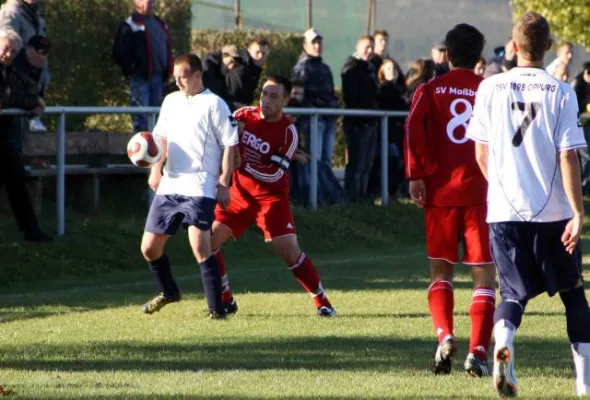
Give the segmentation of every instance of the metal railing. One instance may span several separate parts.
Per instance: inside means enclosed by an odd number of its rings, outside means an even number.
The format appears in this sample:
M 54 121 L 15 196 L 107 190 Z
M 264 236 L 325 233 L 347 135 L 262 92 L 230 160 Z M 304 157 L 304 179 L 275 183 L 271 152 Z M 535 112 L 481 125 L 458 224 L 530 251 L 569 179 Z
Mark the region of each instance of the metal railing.
M 318 177 L 317 162 L 319 158 L 318 149 L 318 121 L 320 116 L 336 116 L 369 117 L 380 118 L 380 129 L 381 145 L 380 149 L 381 161 L 381 205 L 388 205 L 388 117 L 404 117 L 409 114 L 404 111 L 386 111 L 364 110 L 334 109 L 300 108 L 285 108 L 284 113 L 291 115 L 304 115 L 311 116 L 310 149 L 310 157 L 312 161 L 310 167 L 310 205 L 313 210 L 317 210 Z M 56 153 L 56 207 L 57 225 L 56 232 L 58 236 L 63 236 L 65 232 L 65 176 L 66 136 L 66 115 L 81 114 L 142 114 L 148 116 L 148 125 L 150 130 L 155 126 L 156 116 L 161 108 L 157 107 L 47 107 L 44 114 L 57 115 Z M 28 115 L 25 111 L 14 109 L 0 110 L 0 115 Z M 590 115 L 581 115 L 585 119 L 590 119 Z

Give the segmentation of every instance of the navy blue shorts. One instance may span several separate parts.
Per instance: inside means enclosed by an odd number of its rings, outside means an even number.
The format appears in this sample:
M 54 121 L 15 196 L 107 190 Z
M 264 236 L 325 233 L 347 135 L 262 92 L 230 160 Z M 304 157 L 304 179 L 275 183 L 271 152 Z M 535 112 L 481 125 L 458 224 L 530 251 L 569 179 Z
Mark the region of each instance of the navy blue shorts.
M 161 234 L 174 235 L 182 223 L 184 226 L 195 226 L 202 231 L 210 230 L 213 222 L 216 200 L 206 197 L 185 196 L 173 194 L 174 195 L 156 195 L 151 205 L 144 230 L 152 233 Z
M 526 301 L 544 292 L 553 297 L 558 291 L 572 289 L 576 287 L 582 278 L 582 258 L 580 242 L 572 255 L 566 252 L 565 248 L 561 241 L 561 237 L 568 221 L 560 221 L 547 223 L 515 222 L 490 223 L 490 239 L 492 254 L 497 270 L 502 298 L 520 301 Z

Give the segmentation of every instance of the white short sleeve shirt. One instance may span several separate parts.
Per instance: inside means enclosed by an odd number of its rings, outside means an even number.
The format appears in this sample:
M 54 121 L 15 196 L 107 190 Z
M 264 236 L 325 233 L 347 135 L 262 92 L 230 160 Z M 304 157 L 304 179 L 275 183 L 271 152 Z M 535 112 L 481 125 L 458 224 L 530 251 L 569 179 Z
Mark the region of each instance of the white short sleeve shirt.
M 571 218 L 573 214 L 565 193 L 559 165 L 559 151 L 586 147 L 586 143 L 578 116 L 578 107 L 575 92 L 567 83 L 556 80 L 543 69 L 517 67 L 505 73 L 492 76 L 482 82 L 477 92 L 474 110 L 467 132 L 469 139 L 488 145 L 488 222 L 526 221 L 535 222 L 552 222 Z
M 154 136 L 167 139 L 168 148 L 167 159 L 163 177 L 156 194 L 175 194 L 190 196 L 216 198 L 218 180 L 220 173 L 224 147 L 237 145 L 238 141 L 237 125 L 226 103 L 219 97 L 207 89 L 194 96 L 188 96 L 180 91 L 175 92 L 169 95 L 164 99 L 157 124 L 153 131 Z

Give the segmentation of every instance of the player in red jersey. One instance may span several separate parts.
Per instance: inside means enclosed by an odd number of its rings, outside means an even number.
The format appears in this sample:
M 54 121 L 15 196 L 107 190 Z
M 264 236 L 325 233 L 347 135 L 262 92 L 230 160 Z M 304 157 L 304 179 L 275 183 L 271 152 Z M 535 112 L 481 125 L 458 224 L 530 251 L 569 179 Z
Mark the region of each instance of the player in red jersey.
M 323 317 L 334 317 L 336 313 L 325 294 L 316 268 L 308 256 L 300 249 L 295 232 L 295 226 L 290 207 L 288 168 L 298 146 L 298 137 L 296 129 L 289 119 L 283 113 L 283 109 L 290 101 L 291 83 L 286 78 L 275 76 L 268 79 L 263 86 L 259 107 L 247 107 L 237 110 L 233 115 L 241 126 L 239 148 L 242 160 L 241 166 L 234 171 L 230 190 L 231 202 L 228 208 L 216 207 L 212 244 L 216 255 L 222 278 L 223 292 L 222 296 L 228 313 L 237 312 L 237 305 L 231 293 L 220 246 L 230 238 L 237 239 L 254 223 L 263 231 L 265 241 L 271 243 L 275 250 L 307 292 L 311 294 L 319 315 Z
M 484 36 L 475 28 L 466 24 L 459 24 L 447 33 L 446 42 L 451 71 L 420 86 L 415 93 L 406 123 L 405 152 L 406 174 L 410 184 L 410 194 L 414 202 L 425 209 L 427 255 L 430 260 L 430 273 L 431 283 L 428 294 L 429 307 L 439 344 L 435 356 L 434 373 L 450 374 L 453 359 L 457 351 L 453 327 L 454 296 L 452 283 L 455 264 L 459 263 L 459 240 L 463 243 L 463 263 L 471 266 L 474 289 L 470 310 L 471 328 L 469 351 L 464 367 L 469 374 L 479 377 L 489 376 L 491 372 L 487 362 L 487 352 L 490 344 L 495 306 L 495 270 L 489 248 L 488 227 L 486 223 L 486 199 L 487 183 L 476 162 L 474 144 L 464 136 L 471 116 L 477 88 L 483 79 L 472 72 L 480 58 L 484 44 Z

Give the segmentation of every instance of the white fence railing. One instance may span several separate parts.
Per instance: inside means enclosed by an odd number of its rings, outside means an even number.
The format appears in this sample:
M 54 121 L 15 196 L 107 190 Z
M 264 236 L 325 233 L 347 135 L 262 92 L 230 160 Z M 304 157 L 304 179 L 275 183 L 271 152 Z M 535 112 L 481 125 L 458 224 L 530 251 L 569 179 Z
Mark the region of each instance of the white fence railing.
M 45 114 L 57 116 L 56 155 L 56 205 L 57 225 L 56 232 L 58 236 L 63 236 L 65 232 L 65 181 L 66 131 L 66 116 L 76 114 L 141 114 L 148 115 L 148 125 L 150 130 L 155 126 L 156 116 L 159 111 L 159 107 L 49 107 L 45 109 Z M 380 149 L 381 159 L 381 193 L 382 205 L 388 204 L 388 117 L 403 117 L 408 115 L 407 111 L 386 111 L 364 110 L 334 109 L 302 108 L 286 108 L 285 113 L 291 115 L 304 115 L 311 116 L 310 149 L 310 156 L 311 160 L 319 159 L 318 148 L 318 120 L 320 116 L 332 116 L 375 117 L 381 120 L 380 129 L 381 145 Z M 311 171 L 310 182 L 310 205 L 313 210 L 317 210 L 317 195 L 318 183 L 317 162 L 311 162 L 310 167 Z M 11 109 L 1 110 L 0 115 L 28 115 L 21 110 Z M 590 119 L 587 114 L 581 117 Z

